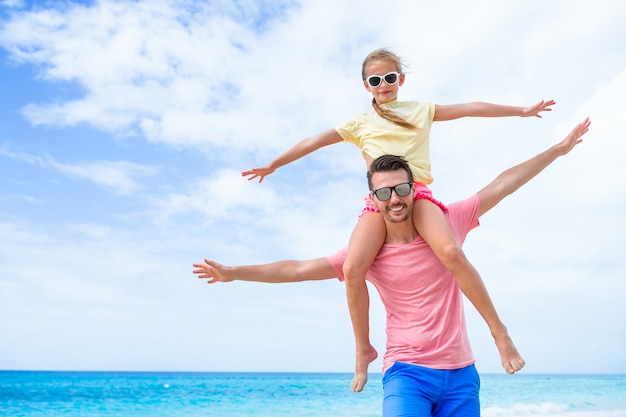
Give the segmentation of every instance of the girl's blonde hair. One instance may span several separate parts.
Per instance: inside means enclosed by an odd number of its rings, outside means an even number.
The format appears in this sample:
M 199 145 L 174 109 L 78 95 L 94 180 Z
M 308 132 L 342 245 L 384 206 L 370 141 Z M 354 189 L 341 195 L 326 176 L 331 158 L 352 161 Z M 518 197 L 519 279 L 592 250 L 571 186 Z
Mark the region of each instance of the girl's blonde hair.
M 398 72 L 402 74 L 405 66 L 398 55 L 386 49 L 382 48 L 374 51 L 369 54 L 368 55 L 363 62 L 362 67 L 362 78 L 365 82 L 367 76 L 366 73 L 366 68 L 369 63 L 373 61 L 377 61 L 381 60 L 390 62 L 394 64 Z M 372 105 L 375 111 L 382 117 L 403 127 L 410 129 L 417 130 L 417 126 L 409 122 L 391 110 L 381 108 L 376 101 L 374 97 L 372 100 Z

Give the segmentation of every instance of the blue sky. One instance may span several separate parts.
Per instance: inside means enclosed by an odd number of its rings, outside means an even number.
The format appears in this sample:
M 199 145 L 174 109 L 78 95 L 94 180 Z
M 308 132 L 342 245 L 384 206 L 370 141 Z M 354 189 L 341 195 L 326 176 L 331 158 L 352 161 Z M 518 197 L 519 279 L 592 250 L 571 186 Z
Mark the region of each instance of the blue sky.
M 466 253 L 482 275 L 502 317 L 528 364 L 525 372 L 626 372 L 625 249 L 626 169 L 624 165 L 626 101 L 626 6 L 622 1 L 482 2 L 346 1 L 341 2 L 251 1 L 144 1 L 34 2 L 3 0 L 0 9 L 0 369 L 256 371 L 352 371 L 353 343 L 343 285 L 335 281 L 281 285 L 234 283 L 209 286 L 191 275 L 191 264 L 207 257 L 226 264 L 249 264 L 324 256 L 345 245 L 358 215 L 366 189 L 363 160 L 352 145 L 334 145 L 283 168 L 259 184 L 241 178 L 240 171 L 263 164 L 303 138 L 334 126 L 353 113 L 369 108 L 370 97 L 359 80 L 361 59 L 374 48 L 389 47 L 403 56 L 410 67 L 399 97 L 445 104 L 476 101 L 530 106 L 541 99 L 555 99 L 558 105 L 542 119 L 468 119 L 435 124 L 432 134 L 433 191 L 442 201 L 455 201 L 479 190 L 504 169 L 528 158 L 560 140 L 584 116 L 592 118 L 592 127 L 580 146 L 485 216 L 466 242 Z M 485 326 L 468 305 L 468 325 L 479 368 L 482 372 L 501 372 L 498 355 Z M 384 350 L 384 314 L 376 297 L 372 307 L 372 338 L 380 351 Z

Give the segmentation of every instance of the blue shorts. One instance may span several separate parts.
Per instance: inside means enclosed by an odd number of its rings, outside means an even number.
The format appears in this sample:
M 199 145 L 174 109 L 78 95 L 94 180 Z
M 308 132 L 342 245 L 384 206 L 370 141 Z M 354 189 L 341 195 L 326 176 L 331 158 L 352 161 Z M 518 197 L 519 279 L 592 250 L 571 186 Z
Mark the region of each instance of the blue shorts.
M 454 370 L 437 370 L 401 362 L 395 362 L 385 373 L 382 380 L 384 390 L 383 411 L 383 417 L 480 417 L 479 391 L 480 387 L 480 379 L 474 365 Z

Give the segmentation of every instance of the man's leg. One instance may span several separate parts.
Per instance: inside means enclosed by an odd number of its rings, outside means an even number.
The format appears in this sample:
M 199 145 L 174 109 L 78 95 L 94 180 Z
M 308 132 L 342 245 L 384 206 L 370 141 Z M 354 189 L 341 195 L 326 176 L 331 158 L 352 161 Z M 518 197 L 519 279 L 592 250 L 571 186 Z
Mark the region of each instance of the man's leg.
M 442 387 L 442 394 L 433 411 L 433 417 L 480 417 L 480 403 L 479 399 L 480 381 L 478 373 L 474 365 L 455 370 L 443 371 L 446 373 L 445 380 Z
M 441 394 L 441 388 L 445 371 L 436 370 L 401 362 L 395 362 L 385 373 L 382 381 L 384 390 L 383 409 L 383 417 L 431 417 L 435 401 Z

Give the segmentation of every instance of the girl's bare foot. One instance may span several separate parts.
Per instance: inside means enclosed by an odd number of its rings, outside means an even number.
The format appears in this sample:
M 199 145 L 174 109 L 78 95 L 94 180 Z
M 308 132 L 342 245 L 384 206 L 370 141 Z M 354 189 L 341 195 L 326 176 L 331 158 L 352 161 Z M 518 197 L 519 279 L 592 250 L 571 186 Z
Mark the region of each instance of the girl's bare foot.
M 368 368 L 369 364 L 377 358 L 378 354 L 373 346 L 369 345 L 368 349 L 362 353 L 357 352 L 355 372 L 353 379 L 351 384 L 353 392 L 361 392 L 366 384 L 368 377 Z
M 514 374 L 523 368 L 525 364 L 524 360 L 517 350 L 507 332 L 499 335 L 494 335 L 495 342 L 501 358 L 501 362 L 503 367 L 508 374 Z

